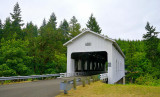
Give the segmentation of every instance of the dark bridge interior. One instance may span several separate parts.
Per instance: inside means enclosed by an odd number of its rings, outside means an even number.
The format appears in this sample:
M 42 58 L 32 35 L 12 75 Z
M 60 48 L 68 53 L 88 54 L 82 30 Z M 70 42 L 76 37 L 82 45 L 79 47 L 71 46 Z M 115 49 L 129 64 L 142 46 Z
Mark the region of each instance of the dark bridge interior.
M 75 67 L 75 72 L 84 72 L 88 75 L 93 74 L 97 74 L 101 73 L 106 72 L 106 66 L 105 64 L 108 60 L 107 52 L 105 51 L 98 51 L 96 52 L 76 52 L 71 54 L 71 58 L 75 60 L 74 62 L 76 63 L 74 63 Z

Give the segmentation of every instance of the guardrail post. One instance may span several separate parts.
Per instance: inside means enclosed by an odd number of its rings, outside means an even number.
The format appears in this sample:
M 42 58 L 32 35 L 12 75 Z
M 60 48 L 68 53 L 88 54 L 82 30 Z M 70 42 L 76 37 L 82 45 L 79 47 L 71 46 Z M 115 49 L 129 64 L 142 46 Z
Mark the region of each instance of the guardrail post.
M 84 79 L 83 77 L 82 82 L 83 87 L 85 87 L 85 77 Z
M 5 84 L 4 83 L 4 81 L 1 81 L 1 85 Z
M 75 91 L 76 89 L 76 78 L 74 78 L 73 83 L 73 87 Z
M 64 90 L 64 94 L 68 94 L 67 90 Z M 63 82 L 67 84 L 67 80 L 66 80 Z
M 90 85 L 90 77 L 88 77 L 88 85 Z
M 98 75 L 94 76 L 96 77 L 96 81 L 98 81 Z
M 95 81 L 95 80 L 94 76 L 92 76 L 93 84 Z

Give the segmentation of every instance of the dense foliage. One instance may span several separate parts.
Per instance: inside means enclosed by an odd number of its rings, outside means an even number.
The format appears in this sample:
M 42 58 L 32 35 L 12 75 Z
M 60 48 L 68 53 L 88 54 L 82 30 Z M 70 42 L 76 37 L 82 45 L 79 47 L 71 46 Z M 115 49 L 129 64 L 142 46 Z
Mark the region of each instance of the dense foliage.
M 20 75 L 41 74 L 46 74 L 53 73 L 66 72 L 66 48 L 62 46 L 65 42 L 79 33 L 80 33 L 80 25 L 74 16 L 70 24 L 65 20 L 62 22 L 59 28 L 57 28 L 56 15 L 52 13 L 48 22 L 44 19 L 41 27 L 39 28 L 31 22 L 27 23 L 25 27 L 23 27 L 23 25 L 21 15 L 21 10 L 18 3 L 17 2 L 15 6 L 14 7 L 13 13 L 10 13 L 12 18 L 12 21 L 10 18 L 6 18 L 4 25 L 0 19 L 0 72 L 0 76 L 11 76 Z M 72 31 L 69 29 L 72 28 Z
M 155 80 L 160 79 L 160 50 L 159 48 L 160 44 L 160 40 L 158 37 L 158 32 L 155 32 L 156 29 L 151 26 L 147 21 L 147 24 L 145 28 L 147 32 L 147 33 L 143 35 L 143 39 L 142 41 L 138 40 L 134 41 L 135 40 L 131 41 L 121 40 L 122 39 L 117 40 L 117 42 L 126 56 L 125 65 L 126 65 L 127 75 L 126 74 L 127 81 L 129 81 L 131 83 L 135 82 L 139 84 L 142 82 L 140 81 L 147 81 L 144 83 L 147 83 L 151 81 L 150 79 Z M 160 81 L 159 82 L 160 84 Z
M 27 23 L 24 28 L 22 21 L 21 12 L 18 2 L 14 7 L 13 13 L 11 13 L 11 17 L 6 18 L 4 24 L 0 19 L 0 76 L 28 75 L 33 74 L 46 74 L 53 73 L 66 72 L 66 49 L 63 45 L 65 42 L 82 32 L 80 24 L 74 15 L 69 22 L 64 19 L 57 28 L 57 18 L 55 14 L 56 13 L 52 13 L 48 21 L 44 19 L 40 28 L 39 28 L 31 22 Z M 143 40 L 122 40 L 120 39 L 116 40 L 119 45 L 124 53 L 126 57 L 125 62 L 127 73 L 126 77 L 128 82 L 140 84 L 151 84 L 155 83 L 159 84 L 160 74 L 160 39 L 157 37 L 159 33 L 154 31 L 157 30 L 147 22 L 146 28 L 146 34 L 143 35 Z M 92 13 L 86 25 L 88 29 L 89 29 L 98 33 L 101 33 L 101 29 Z M 152 81 L 154 83 L 149 83 Z
M 57 25 L 57 18 L 54 12 L 51 14 L 49 20 L 47 21 L 44 19 L 41 26 L 39 28 L 31 22 L 27 23 L 25 27 L 21 16 L 21 11 L 20 7 L 18 3 L 16 3 L 13 10 L 13 13 L 10 13 L 11 17 L 7 17 L 4 23 L 0 20 L 0 76 L 10 76 L 21 75 L 42 74 L 46 74 L 55 73 L 66 72 L 66 49 L 63 45 L 65 42 L 74 37 L 78 34 L 81 33 L 81 26 L 75 16 L 74 15 L 68 23 L 66 19 L 64 19 L 61 23 L 58 28 Z

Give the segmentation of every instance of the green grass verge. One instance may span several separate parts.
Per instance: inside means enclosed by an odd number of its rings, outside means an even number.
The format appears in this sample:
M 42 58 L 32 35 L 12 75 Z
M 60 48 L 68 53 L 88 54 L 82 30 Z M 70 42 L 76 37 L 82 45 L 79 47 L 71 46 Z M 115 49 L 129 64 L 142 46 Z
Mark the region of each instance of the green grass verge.
M 98 82 L 92 83 L 90 84 L 92 85 L 86 85 L 86 87 L 78 86 L 76 90 L 71 89 L 73 90 L 68 91 L 68 94 L 63 94 L 63 91 L 60 92 L 62 92 L 61 94 L 56 96 L 57 97 L 67 97 L 65 96 L 74 97 L 160 97 L 160 86 L 152 86 L 136 85 L 118 85 L 120 84 L 112 85 L 106 84 L 99 81 Z

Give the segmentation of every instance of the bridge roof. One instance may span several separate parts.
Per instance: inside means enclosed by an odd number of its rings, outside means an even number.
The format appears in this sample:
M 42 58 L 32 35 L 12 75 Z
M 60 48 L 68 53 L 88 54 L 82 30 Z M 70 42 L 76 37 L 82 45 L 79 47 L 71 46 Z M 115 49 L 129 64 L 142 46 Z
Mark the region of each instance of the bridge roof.
M 115 40 L 110 38 L 97 33 L 89 30 L 86 30 L 84 31 L 71 39 L 62 45 L 65 46 L 66 46 L 71 43 L 79 37 L 83 35 L 85 33 L 91 33 L 103 38 L 103 39 L 113 42 L 113 44 L 120 54 L 125 58 L 125 56 L 118 44 L 117 44 Z

